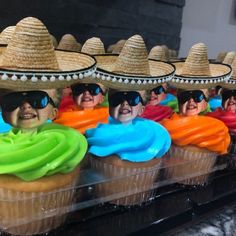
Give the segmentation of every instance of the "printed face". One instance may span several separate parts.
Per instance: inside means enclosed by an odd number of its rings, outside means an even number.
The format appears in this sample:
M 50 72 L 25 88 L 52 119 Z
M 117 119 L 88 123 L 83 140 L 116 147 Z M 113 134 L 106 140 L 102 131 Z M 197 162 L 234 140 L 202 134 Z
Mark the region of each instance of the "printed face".
M 101 88 L 98 84 L 78 84 L 74 86 L 72 86 L 72 91 L 75 104 L 83 109 L 94 109 L 95 107 L 103 102 L 104 98 L 103 92 Z
M 11 99 L 11 102 L 4 102 L 2 105 L 2 112 L 4 121 L 8 123 L 17 128 L 28 129 L 36 128 L 44 123 L 49 119 L 54 120 L 57 114 L 57 109 L 52 104 L 53 102 L 51 97 L 55 96 L 56 92 L 52 89 L 53 90 L 37 91 L 14 92 L 8 94 L 3 97 L 8 101 Z
M 201 112 L 205 110 L 207 107 L 207 103 L 206 98 L 202 90 L 193 90 L 191 91 L 183 91 L 182 93 L 178 94 L 179 108 L 179 110 L 180 114 L 188 116 L 192 116 L 197 115 Z
M 143 112 L 143 108 L 144 109 L 142 96 L 144 96 L 145 92 L 146 91 L 137 91 L 139 92 L 134 91 L 122 92 L 118 91 L 111 94 L 109 94 L 109 113 L 111 117 L 118 121 L 122 123 L 129 123 Z
M 235 113 L 236 111 L 236 90 L 223 90 L 222 95 L 222 100 L 223 108 L 228 111 L 233 112 Z
M 152 90 L 151 89 L 150 95 L 149 104 L 154 106 L 159 104 L 160 102 L 166 98 L 165 88 L 163 86 L 159 86 L 157 87 Z

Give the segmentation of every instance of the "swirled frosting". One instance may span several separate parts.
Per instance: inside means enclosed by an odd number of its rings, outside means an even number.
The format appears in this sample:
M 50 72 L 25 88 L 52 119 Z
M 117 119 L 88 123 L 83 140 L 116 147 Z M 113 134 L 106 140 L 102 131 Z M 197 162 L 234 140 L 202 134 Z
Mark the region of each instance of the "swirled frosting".
M 141 117 L 152 120 L 158 122 L 165 118 L 170 118 L 173 112 L 171 108 L 167 106 L 157 105 L 156 106 L 150 105 L 146 105 L 143 113 L 142 113 Z
M 173 95 L 169 93 L 167 93 L 165 99 L 164 99 L 159 103 L 162 105 L 166 105 L 167 107 L 169 103 L 175 101 L 177 102 L 177 98 Z
M 207 148 L 208 150 L 222 154 L 227 153 L 227 149 L 229 145 L 230 141 L 230 137 L 228 131 L 228 129 L 223 122 L 214 118 L 205 116 L 182 116 L 175 114 L 169 119 L 166 119 L 161 122 L 165 128 L 169 131 L 173 143 L 180 146 L 193 145 L 202 148 Z
M 222 99 L 220 95 L 210 98 L 208 104 L 210 105 L 210 109 L 213 111 L 214 111 L 218 108 L 221 108 L 222 104 Z
M 2 117 L 2 113 L 0 111 L 0 133 L 4 133 L 9 131 L 11 128 L 11 126 L 9 124 L 5 123 L 5 122 Z
M 97 107 L 92 110 L 78 110 L 74 105 L 73 109 L 69 110 L 59 113 L 59 114 L 58 118 L 53 122 L 60 124 L 73 128 L 84 134 L 86 130 L 92 128 L 96 127 L 98 123 L 108 123 L 109 112 L 107 107 Z
M 148 161 L 154 158 L 162 157 L 168 150 L 170 146 L 171 142 L 170 136 L 165 128 L 159 124 L 152 121 L 141 118 L 135 118 L 132 123 L 128 124 L 123 124 L 112 119 L 109 120 L 109 124 L 100 124 L 94 129 L 87 130 L 86 133 L 87 140 L 89 144 L 89 152 L 99 157 L 103 157 L 115 154 L 119 156 L 123 160 L 127 160 L 133 162 L 141 162 Z
M 52 124 L 45 124 L 38 128 L 38 131 L 34 133 L 22 133 L 21 131 L 14 129 L 4 134 L 0 134 L 0 174 L 12 174 L 26 181 L 30 181 L 35 180 L 44 176 L 48 176 L 59 173 L 67 173 L 73 170 L 78 165 L 85 155 L 87 148 L 87 142 L 84 136 L 75 130 L 60 125 Z
M 59 106 L 58 110 L 59 108 L 59 112 L 63 112 L 68 110 L 68 108 L 73 107 L 74 103 L 72 96 L 63 96 L 60 102 Z
M 208 113 L 205 115 L 213 117 L 222 121 L 228 128 L 231 133 L 236 134 L 236 113 L 234 113 L 230 111 L 223 110 L 219 108 L 213 112 Z

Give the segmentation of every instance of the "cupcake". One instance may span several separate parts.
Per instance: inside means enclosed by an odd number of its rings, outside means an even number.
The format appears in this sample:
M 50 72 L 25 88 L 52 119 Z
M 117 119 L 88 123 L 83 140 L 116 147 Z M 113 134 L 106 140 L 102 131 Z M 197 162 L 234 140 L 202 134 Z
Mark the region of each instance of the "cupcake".
M 152 121 L 137 117 L 142 113 L 146 98 L 146 94 L 145 90 L 149 90 L 158 85 L 158 81 L 165 82 L 173 76 L 174 68 L 171 64 L 152 60 L 148 60 L 147 55 L 146 47 L 142 37 L 137 34 L 127 40 L 119 56 L 115 55 L 100 55 L 96 56 L 98 67 L 96 72 L 96 76 L 109 90 L 108 95 L 110 120 L 108 124 L 99 124 L 96 129 L 86 130 L 86 135 L 89 146 L 89 152 L 91 155 L 91 164 L 93 169 L 104 179 L 104 183 L 99 184 L 96 189 L 98 195 L 101 199 L 105 197 L 113 204 L 126 206 L 139 205 L 148 201 L 153 198 L 154 190 L 162 162 L 162 158 L 169 149 L 171 140 L 169 135 L 165 128 L 159 124 Z
M 232 55 L 234 55 L 233 59 L 229 60 L 225 60 L 227 63 L 231 65 L 233 72 L 231 78 L 223 83 L 221 85 L 223 89 L 222 92 L 222 109 L 218 109 L 214 112 L 208 113 L 207 115 L 218 119 L 224 122 L 224 123 L 228 128 L 230 133 L 231 139 L 230 147 L 229 150 L 228 154 L 229 158 L 229 167 L 235 168 L 236 166 L 236 121 L 235 123 L 236 115 L 236 85 L 235 81 L 236 75 L 236 62 L 235 53 Z M 227 55 L 230 54 L 229 52 Z
M 189 185 L 204 185 L 208 183 L 209 175 L 212 171 L 218 154 L 222 154 L 227 153 L 227 149 L 229 145 L 230 139 L 227 128 L 224 123 L 216 119 L 198 115 L 207 108 L 207 100 L 206 89 L 213 86 L 213 83 L 220 81 L 229 79 L 231 72 L 231 67 L 227 65 L 218 63 L 217 64 L 209 63 L 207 55 L 207 49 L 203 42 L 195 45 L 191 48 L 188 56 L 185 62 L 177 62 L 173 64 L 176 66 L 176 75 L 170 83 L 179 89 L 177 95 L 179 106 L 179 115 L 174 115 L 170 120 L 163 120 L 162 124 L 170 133 L 172 140 L 172 145 L 169 152 L 169 156 L 165 162 L 168 177 L 175 178 L 179 182 Z
M 74 189 L 79 173 L 78 166 L 86 153 L 87 143 L 85 137 L 75 130 L 55 124 L 44 124 L 49 119 L 55 119 L 57 112 L 58 95 L 55 89 L 72 85 L 81 75 L 94 73 L 95 67 L 95 60 L 90 56 L 77 53 L 54 50 L 50 36 L 47 29 L 41 21 L 32 17 L 26 17 L 17 24 L 11 40 L 0 57 L 0 75 L 1 79 L 0 88 L 11 90 L 2 96 L 0 104 L 4 121 L 13 126 L 11 131 L 0 135 L 0 203 L 1 209 L 0 228 L 5 232 L 16 235 L 31 235 L 45 233 L 56 228 L 65 222 L 67 214 L 71 211 L 74 195 Z
M 84 134 L 87 129 L 96 127 L 98 123 L 108 123 L 108 108 L 100 105 L 104 102 L 104 100 L 106 93 L 106 89 L 102 84 L 96 83 L 96 79 L 95 79 L 90 76 L 88 76 L 80 82 L 75 84 L 71 87 L 71 91 L 72 95 L 67 97 L 64 102 L 62 98 L 64 108 L 59 110 L 58 118 L 53 122 L 60 124 L 73 128 Z M 83 46 L 81 51 L 88 54 L 92 55 L 97 54 L 101 54 L 105 53 L 104 46 L 102 42 L 99 38 L 94 37 L 87 40 Z M 73 99 L 73 103 L 71 103 L 71 96 Z M 67 105 L 67 107 L 64 106 Z

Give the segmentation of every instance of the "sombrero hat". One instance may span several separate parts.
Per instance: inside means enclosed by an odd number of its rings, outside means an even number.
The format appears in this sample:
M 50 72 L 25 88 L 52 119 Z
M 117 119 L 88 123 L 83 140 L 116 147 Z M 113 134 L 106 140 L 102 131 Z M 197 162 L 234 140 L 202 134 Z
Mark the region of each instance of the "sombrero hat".
M 174 78 L 169 82 L 172 86 L 183 89 L 201 89 L 213 87 L 217 85 L 230 78 L 232 71 L 231 67 L 229 65 L 220 63 L 209 63 L 208 58 L 207 51 L 207 47 L 202 43 L 198 43 L 193 46 L 190 50 L 188 56 L 185 61 L 181 61 L 173 63 L 176 68 L 176 72 Z
M 135 35 L 127 40 L 120 54 L 119 55 L 111 54 L 99 55 L 95 55 L 98 64 L 97 65 L 98 67 L 96 73 L 92 77 L 98 80 L 107 87 L 110 88 L 122 90 L 148 90 L 153 88 L 161 84 L 170 80 L 173 76 L 175 71 L 175 67 L 169 63 L 148 59 L 148 55 L 146 47 L 142 37 L 138 35 Z
M 112 51 L 113 54 L 120 54 L 120 52 L 121 52 L 123 47 L 125 44 L 126 40 L 124 39 L 122 39 L 118 41 L 115 45 Z
M 86 53 L 90 55 L 103 54 L 105 53 L 105 50 L 104 45 L 100 38 L 96 37 L 93 37 L 91 38 L 86 41 L 82 47 L 81 52 Z
M 0 56 L 0 88 L 4 88 L 16 90 L 48 89 L 53 88 L 62 88 L 70 85 L 76 82 L 77 80 L 86 78 L 95 72 L 96 68 L 96 60 L 92 57 L 88 55 L 74 52 L 70 52 L 58 50 L 54 50 L 53 45 L 48 30 L 40 20 L 32 17 L 27 17 L 20 21 L 16 26 L 16 28 L 11 40 L 8 45 Z
M 236 52 L 235 51 L 231 51 L 227 53 L 223 61 L 224 65 L 225 64 L 231 65 L 236 55 Z
M 11 39 L 13 34 L 15 30 L 15 26 L 10 26 L 6 28 L 0 33 L 0 44 L 5 44 L 7 45 Z
M 157 45 L 153 47 L 150 51 L 148 57 L 150 59 L 158 60 L 163 61 L 167 61 L 166 55 L 165 51 L 163 47 L 159 45 Z
M 231 64 L 232 71 L 232 75 L 229 80 L 228 80 L 221 84 L 222 87 L 227 89 L 231 89 L 235 90 L 236 88 L 236 54 L 233 54 L 233 51 L 231 56 L 233 57 L 233 61 L 231 57 L 230 59 L 232 60 L 230 66 Z M 230 63 L 230 60 L 229 59 L 225 58 L 225 60 L 227 59 L 227 62 Z
M 81 50 L 81 45 L 79 44 L 74 36 L 70 34 L 67 34 L 63 35 L 57 47 L 57 49 L 59 49 L 69 51 L 80 52 Z

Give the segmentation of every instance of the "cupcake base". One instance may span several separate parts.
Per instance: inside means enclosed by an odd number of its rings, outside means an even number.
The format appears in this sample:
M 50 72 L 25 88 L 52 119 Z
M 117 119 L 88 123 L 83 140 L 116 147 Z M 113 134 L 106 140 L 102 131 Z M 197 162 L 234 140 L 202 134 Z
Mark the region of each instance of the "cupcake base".
M 91 156 L 91 164 L 92 168 L 105 177 L 107 181 L 96 186 L 96 190 L 99 197 L 109 197 L 115 199 L 108 202 L 117 205 L 129 206 L 136 205 L 140 205 L 148 201 L 154 197 L 154 191 L 152 188 L 156 180 L 161 167 L 162 159 L 160 158 L 156 158 L 150 161 L 144 162 L 132 162 L 121 160 L 117 155 L 113 155 L 108 157 L 102 157 Z
M 76 183 L 76 178 L 80 170 L 76 169 L 69 174 L 58 174 L 48 177 L 44 177 L 38 180 L 29 182 L 24 182 L 15 176 L 5 175 L 0 175 L 0 226 L 1 230 L 13 235 L 31 235 L 45 233 L 62 225 L 65 221 L 72 204 L 75 190 L 73 188 Z
M 186 185 L 203 186 L 208 184 L 210 180 L 210 176 L 212 168 L 213 168 L 217 158 L 217 154 L 206 149 L 202 148 L 198 148 L 194 146 L 186 146 L 182 147 L 172 144 L 172 145 L 169 151 L 169 155 L 163 158 L 163 163 L 165 167 L 165 179 L 173 179 L 177 182 Z

